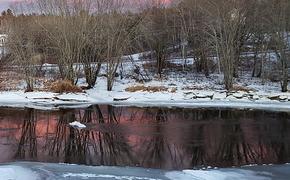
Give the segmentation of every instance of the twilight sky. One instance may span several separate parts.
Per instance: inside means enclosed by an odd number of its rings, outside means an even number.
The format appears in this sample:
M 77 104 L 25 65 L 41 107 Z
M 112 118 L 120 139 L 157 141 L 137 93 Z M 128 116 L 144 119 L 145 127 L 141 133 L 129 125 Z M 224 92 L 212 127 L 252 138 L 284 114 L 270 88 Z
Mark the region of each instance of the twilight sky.
M 20 2 L 25 0 L 0 0 L 0 13 L 4 10 L 8 9 L 10 5 L 16 2 Z M 172 0 L 162 0 L 163 2 L 168 3 Z
M 0 11 L 3 11 L 5 8 L 6 10 L 9 5 L 10 0 L 0 0 Z
M 9 6 L 9 5 L 14 2 L 17 0 L 15 0 L 0 0 L 0 11 L 2 11 L 10 7 Z M 18 0 L 16 1 L 20 1 Z

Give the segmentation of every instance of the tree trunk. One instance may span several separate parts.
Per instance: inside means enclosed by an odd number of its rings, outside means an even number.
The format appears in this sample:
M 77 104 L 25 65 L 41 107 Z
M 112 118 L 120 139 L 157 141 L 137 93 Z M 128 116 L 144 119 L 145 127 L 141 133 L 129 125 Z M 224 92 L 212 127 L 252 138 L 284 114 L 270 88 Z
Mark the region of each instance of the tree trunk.
M 185 71 L 187 64 L 187 59 L 186 46 L 185 44 L 182 44 L 182 57 L 184 62 L 183 67 L 183 71 Z
M 101 67 L 101 63 L 98 63 L 97 65 L 97 69 L 93 68 L 89 65 L 90 66 L 85 66 L 85 71 L 84 69 L 85 73 L 86 81 L 88 85 L 88 89 L 90 89 L 94 87 L 96 83 L 97 78 L 99 74 Z
M 160 79 L 162 77 L 163 63 L 163 54 L 162 50 L 158 50 L 157 53 L 157 73 Z
M 282 92 L 287 92 L 288 90 L 288 71 L 287 60 L 283 54 L 281 58 L 282 66 L 282 77 L 281 86 Z
M 255 77 L 256 76 L 256 72 L 257 60 L 257 55 L 258 51 L 256 46 L 255 50 L 253 59 L 254 59 L 253 71 L 252 72 L 252 77 Z
M 209 72 L 208 61 L 207 56 L 205 52 L 202 52 L 201 60 L 202 62 L 202 69 L 206 77 L 209 77 Z
M 107 77 L 107 91 L 112 91 L 113 86 L 113 82 L 112 82 L 111 78 Z
M 227 90 L 231 90 L 233 87 L 233 81 L 232 77 L 228 76 L 225 75 L 225 80 L 224 78 L 225 82 L 225 87 Z
M 234 70 L 234 66 L 231 60 L 231 57 L 229 56 L 225 57 L 224 57 L 223 61 L 222 59 L 224 70 L 224 79 L 225 87 L 227 90 L 231 90 L 233 87 L 233 80 Z

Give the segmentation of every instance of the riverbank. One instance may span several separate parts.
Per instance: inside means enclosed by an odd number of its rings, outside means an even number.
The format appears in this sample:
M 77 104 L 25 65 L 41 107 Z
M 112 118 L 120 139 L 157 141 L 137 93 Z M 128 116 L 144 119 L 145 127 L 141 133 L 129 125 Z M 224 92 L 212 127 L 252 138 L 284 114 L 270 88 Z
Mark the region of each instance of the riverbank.
M 261 88 L 252 89 L 239 86 L 233 91 L 229 92 L 219 88 L 204 89 L 193 86 L 189 86 L 189 83 L 185 85 L 177 82 L 173 83 L 168 81 L 152 81 L 148 83 L 142 84 L 127 80 L 117 81 L 115 84 L 113 91 L 107 92 L 105 78 L 98 80 L 98 83 L 94 89 L 87 90 L 80 93 L 56 93 L 43 91 L 39 91 L 26 93 L 22 91 L 4 91 L 0 92 L 0 107 L 13 107 L 22 108 L 26 107 L 30 108 L 43 109 L 74 108 L 85 107 L 95 104 L 107 104 L 127 106 L 152 106 L 175 107 L 198 108 L 228 108 L 251 109 L 263 109 L 277 111 L 290 111 L 290 92 L 282 93 L 277 90 L 264 90 Z
M 262 166 L 239 168 L 217 169 L 194 170 L 174 171 L 169 171 L 153 169 L 148 169 L 129 167 L 112 167 L 102 166 L 96 167 L 65 164 L 31 163 L 33 162 L 19 162 L 4 165 L 0 165 L 0 171 L 1 173 L 0 178 L 6 180 L 10 179 L 21 180 L 35 180 L 44 178 L 53 179 L 103 179 L 120 179 L 129 180 L 133 179 L 152 180 L 172 180 L 179 179 L 188 180 L 197 179 L 208 180 L 217 179 L 221 180 L 232 179 L 245 179 L 268 180 L 272 179 L 281 180 L 289 178 L 289 170 L 288 172 L 289 165 L 271 166 Z

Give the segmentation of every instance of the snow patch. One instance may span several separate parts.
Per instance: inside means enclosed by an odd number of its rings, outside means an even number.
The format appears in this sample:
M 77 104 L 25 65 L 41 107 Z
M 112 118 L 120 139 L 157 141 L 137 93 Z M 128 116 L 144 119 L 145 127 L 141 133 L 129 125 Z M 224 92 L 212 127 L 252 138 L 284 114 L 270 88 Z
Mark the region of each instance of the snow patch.
M 77 121 L 73 121 L 75 122 L 69 123 L 69 125 L 75 128 L 81 129 L 86 128 L 86 125 L 83 124 Z
M 16 166 L 12 166 L 13 165 L 9 166 L 0 166 L 0 179 L 3 180 L 37 180 L 41 178 L 34 172 L 28 169 L 22 167 Z
M 108 178 L 116 180 L 162 180 L 160 179 L 151 178 L 145 177 L 128 176 L 120 176 L 112 175 L 98 174 L 100 175 L 95 174 L 79 173 L 65 173 L 67 174 L 63 174 L 63 177 L 67 178 L 71 177 L 75 177 L 84 179 L 93 178 Z
M 170 172 L 166 173 L 166 177 L 167 177 L 172 180 L 226 180 L 233 179 L 246 180 L 250 179 L 261 180 L 270 180 L 271 178 L 271 174 L 267 173 L 258 173 L 248 170 L 237 170 L 234 172 L 227 171 L 213 170 L 206 171 L 202 170 L 185 170 L 181 172 Z

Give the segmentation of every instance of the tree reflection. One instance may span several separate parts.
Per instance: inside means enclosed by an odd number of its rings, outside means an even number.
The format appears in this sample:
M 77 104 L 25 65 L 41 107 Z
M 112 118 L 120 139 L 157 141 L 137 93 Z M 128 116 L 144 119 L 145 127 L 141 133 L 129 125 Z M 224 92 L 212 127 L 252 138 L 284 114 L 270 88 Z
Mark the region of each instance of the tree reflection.
M 24 117 L 22 128 L 21 135 L 17 150 L 15 155 L 16 159 L 23 159 L 27 158 L 32 159 L 36 159 L 37 157 L 37 146 L 36 127 L 36 118 L 37 120 L 36 114 L 34 109 L 26 109 L 25 112 L 25 119 Z
M 199 125 L 196 130 L 196 131 L 192 132 L 196 135 L 193 136 L 196 137 L 197 141 L 198 142 L 194 145 L 191 145 L 192 148 L 191 149 L 192 156 L 191 157 L 191 163 L 192 167 L 203 165 L 206 165 L 206 154 L 205 152 L 206 150 L 203 143 L 204 142 L 203 138 L 204 134 L 204 125 Z
M 166 137 L 167 129 L 166 125 L 169 120 L 169 111 L 163 108 L 155 109 L 155 113 L 150 112 L 151 118 L 155 121 L 153 129 L 152 129 L 154 133 L 147 138 L 142 141 L 141 151 L 142 155 L 141 165 L 145 167 L 163 168 L 170 169 L 177 169 L 181 167 L 183 159 L 182 158 L 182 153 L 178 144 L 173 143 Z
M 69 116 L 72 116 L 70 111 L 66 110 L 61 110 L 59 114 L 59 117 L 57 121 L 56 129 L 53 140 L 52 139 L 51 145 L 49 149 L 49 155 L 52 156 L 57 155 L 55 156 L 59 157 L 62 155 L 63 151 L 63 145 L 66 140 L 67 132 L 67 126 L 70 121 L 69 120 Z M 50 143 L 51 142 L 47 143 L 50 144 Z
M 98 143 L 99 147 L 94 150 L 97 150 L 96 153 L 100 158 L 100 164 L 103 165 L 118 165 L 135 164 L 134 156 L 132 154 L 133 151 L 128 143 L 128 141 L 122 132 L 117 133 L 113 132 L 103 132 L 99 131 L 91 134 L 96 136 L 99 142 Z M 115 111 L 115 107 L 108 105 L 107 108 L 108 116 L 107 120 L 103 121 L 101 118 L 99 122 L 101 124 L 105 124 L 110 125 L 119 124 L 122 114 L 122 108 L 117 112 Z M 103 115 L 99 115 L 99 117 L 103 117 Z M 99 113 L 102 111 L 96 111 Z M 101 108 L 97 108 L 95 109 L 99 109 Z
M 240 112 L 232 111 L 226 110 L 228 111 L 223 111 L 222 118 L 224 122 L 221 130 L 223 132 L 221 136 L 220 144 L 216 151 L 216 158 L 215 162 L 217 162 L 219 166 L 236 166 L 243 165 L 251 163 L 258 163 L 257 155 L 251 143 L 245 139 L 245 133 L 241 125 L 240 118 L 244 116 Z
M 157 111 L 154 117 L 156 123 L 154 128 L 155 128 L 154 132 L 159 133 L 150 138 L 150 139 L 145 141 L 143 145 L 144 147 L 143 158 L 141 164 L 149 167 L 162 168 L 163 165 L 165 160 L 166 159 L 164 155 L 165 155 L 166 142 L 164 138 L 162 122 L 163 123 L 167 121 L 167 117 L 166 112 L 161 109 L 157 109 Z
M 119 124 L 122 113 L 116 113 L 114 107 L 110 106 L 107 106 L 107 118 L 105 118 L 100 107 L 97 104 L 96 106 L 92 106 L 84 110 L 79 110 L 77 113 L 72 111 L 63 111 L 60 115 L 56 130 L 55 136 L 49 153 L 52 157 L 55 153 L 58 156 L 63 153 L 64 157 L 64 162 L 69 163 L 77 163 L 93 165 L 125 165 L 129 163 L 134 165 L 134 159 L 131 153 L 130 147 L 127 142 L 128 141 L 122 133 L 122 132 L 117 133 L 113 132 L 99 131 L 95 131 L 94 129 L 84 130 L 79 130 L 68 126 L 68 122 L 79 121 L 82 123 L 89 124 L 96 123 L 100 125 L 110 125 Z
M 289 137 L 290 133 L 289 129 L 290 125 L 289 120 L 289 115 L 286 113 L 279 113 L 269 117 L 269 114 L 263 114 L 264 117 L 272 118 L 274 119 L 269 121 L 269 120 L 265 123 L 260 123 L 259 130 L 260 128 L 259 139 L 259 144 L 262 146 L 260 152 L 263 156 L 263 160 L 264 159 L 269 163 L 273 163 L 273 161 L 276 163 L 285 163 L 289 162 L 290 158 L 290 139 Z
M 61 162 L 92 165 L 139 166 L 153 168 L 180 169 L 204 166 L 216 166 L 221 167 L 238 166 L 247 164 L 280 163 L 290 162 L 290 115 L 286 113 L 265 112 L 257 111 L 194 109 L 117 107 L 105 105 L 96 105 L 83 109 L 67 110 L 63 109 L 57 112 L 43 112 L 31 109 L 25 109 L 24 121 L 15 121 L 14 127 L 19 127 L 19 132 L 12 134 L 17 140 L 17 149 L 12 151 L 12 156 L 16 159 L 49 161 L 50 162 Z M 78 121 L 87 125 L 86 129 L 81 130 L 70 127 L 69 122 Z M 10 113 L 4 116 L 15 116 L 19 117 L 19 113 Z M 42 112 L 48 118 L 44 122 Z
M 277 137 L 275 139 L 271 139 L 272 143 L 272 148 L 273 148 L 278 161 L 278 163 L 289 163 L 285 160 L 288 159 L 290 156 L 290 147 L 289 128 L 289 122 L 285 116 L 285 114 L 284 114 L 282 119 L 278 120 L 280 121 L 280 126 L 278 126 L 278 133 Z M 278 142 L 277 140 L 278 138 Z
M 191 138 L 194 139 L 194 145 L 190 145 L 189 147 L 191 155 L 191 166 L 194 167 L 199 166 L 206 165 L 206 157 L 205 140 L 205 133 L 208 133 L 204 131 L 204 124 L 200 123 L 197 123 L 196 125 L 192 127 L 193 129 L 191 133 Z M 201 121 L 208 120 L 208 118 L 211 113 L 210 111 L 205 111 L 197 110 L 195 111 L 191 111 L 192 117 L 192 121 L 196 122 Z

